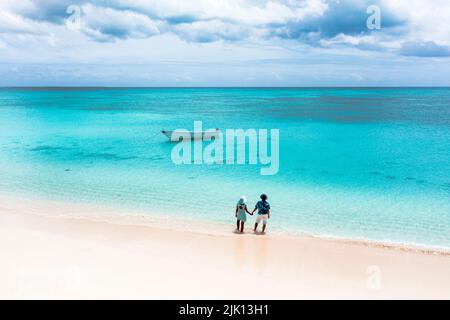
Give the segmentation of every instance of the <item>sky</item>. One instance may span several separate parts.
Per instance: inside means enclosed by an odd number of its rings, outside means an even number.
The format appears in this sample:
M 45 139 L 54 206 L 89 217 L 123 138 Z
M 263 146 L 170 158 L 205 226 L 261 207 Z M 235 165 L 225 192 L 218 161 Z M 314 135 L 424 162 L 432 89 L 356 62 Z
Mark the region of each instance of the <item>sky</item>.
M 450 0 L 212 0 L 0 0 L 0 86 L 272 86 L 450 86 Z

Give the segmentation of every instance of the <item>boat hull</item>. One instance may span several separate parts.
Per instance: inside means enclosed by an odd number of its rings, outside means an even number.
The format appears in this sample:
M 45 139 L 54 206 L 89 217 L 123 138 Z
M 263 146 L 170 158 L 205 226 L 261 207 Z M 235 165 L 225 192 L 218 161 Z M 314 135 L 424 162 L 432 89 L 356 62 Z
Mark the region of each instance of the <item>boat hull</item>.
M 192 140 L 211 140 L 211 138 L 216 136 L 219 131 L 217 128 L 216 131 L 208 131 L 199 133 L 189 132 L 191 141 Z M 161 133 L 162 133 L 172 142 L 177 142 L 181 140 L 181 136 L 179 139 L 172 139 L 172 134 L 177 131 L 166 130 L 162 130 Z

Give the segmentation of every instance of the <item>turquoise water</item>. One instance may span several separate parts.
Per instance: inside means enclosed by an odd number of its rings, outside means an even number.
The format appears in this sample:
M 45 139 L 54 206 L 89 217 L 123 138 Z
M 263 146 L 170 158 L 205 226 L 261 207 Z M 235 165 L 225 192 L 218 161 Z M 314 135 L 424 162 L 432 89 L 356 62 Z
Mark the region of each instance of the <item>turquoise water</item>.
M 261 192 L 268 194 L 273 211 L 270 227 L 271 232 L 296 233 L 444 247 L 450 248 L 450 89 L 439 88 L 367 89 L 341 88 L 273 89 L 0 89 L 0 193 L 12 193 L 130 208 L 142 211 L 149 215 L 153 212 L 164 213 L 166 218 L 197 218 L 205 221 L 234 223 L 231 218 L 235 203 L 241 195 L 246 195 L 252 205 Z M 280 169 L 276 176 L 260 176 L 260 165 L 174 165 L 170 157 L 173 146 L 159 131 L 163 129 L 192 128 L 195 120 L 203 121 L 204 128 L 271 128 L 280 130 Z

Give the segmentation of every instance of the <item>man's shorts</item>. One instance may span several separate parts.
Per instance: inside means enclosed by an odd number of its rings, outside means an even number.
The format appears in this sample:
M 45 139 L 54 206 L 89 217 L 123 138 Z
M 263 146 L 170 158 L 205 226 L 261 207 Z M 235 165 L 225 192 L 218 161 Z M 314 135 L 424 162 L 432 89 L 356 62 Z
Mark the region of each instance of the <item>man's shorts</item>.
M 264 214 L 260 215 L 258 213 L 257 217 L 256 222 L 257 223 L 259 224 L 262 220 L 263 222 L 263 224 L 267 224 L 268 218 L 268 214 Z

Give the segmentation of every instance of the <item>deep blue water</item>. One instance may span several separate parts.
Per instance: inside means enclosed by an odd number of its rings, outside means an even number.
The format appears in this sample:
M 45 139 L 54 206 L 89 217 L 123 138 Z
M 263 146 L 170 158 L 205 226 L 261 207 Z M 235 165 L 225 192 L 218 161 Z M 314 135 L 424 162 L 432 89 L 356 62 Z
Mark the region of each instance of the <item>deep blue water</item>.
M 0 192 L 35 195 L 55 199 L 82 201 L 142 210 L 150 215 L 154 212 L 164 212 L 168 217 L 189 218 L 232 223 L 231 214 L 240 195 L 247 195 L 252 206 L 260 193 L 267 193 L 273 210 L 270 228 L 277 232 L 289 232 L 437 246 L 450 247 L 450 88 L 369 88 L 245 89 L 100 89 L 44 89 L 0 89 Z M 174 165 L 171 160 L 172 145 L 159 131 L 163 129 L 192 128 L 195 120 L 202 120 L 204 128 L 280 129 L 280 169 L 276 176 L 260 176 L 260 165 Z

